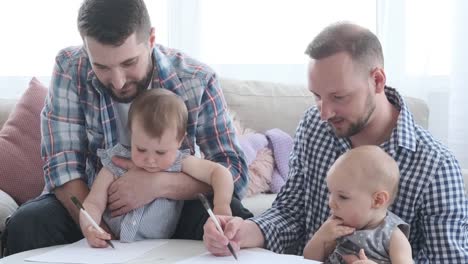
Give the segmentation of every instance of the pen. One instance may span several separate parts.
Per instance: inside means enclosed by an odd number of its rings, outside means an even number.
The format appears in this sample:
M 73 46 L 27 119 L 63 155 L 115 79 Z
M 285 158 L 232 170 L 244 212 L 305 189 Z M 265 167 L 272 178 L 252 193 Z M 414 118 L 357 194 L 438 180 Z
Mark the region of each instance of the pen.
M 75 205 L 85 216 L 95 229 L 97 229 L 100 233 L 104 233 L 104 231 L 93 219 L 84 208 L 81 203 L 75 196 L 71 196 L 71 199 L 72 201 Z M 113 244 L 110 240 L 105 240 L 108 245 L 115 249 L 114 245 Z
M 199 193 L 198 196 L 199 200 L 200 200 L 207 211 L 210 217 L 214 223 L 219 232 L 224 233 L 220 224 L 218 220 L 215 216 L 211 209 L 209 202 L 203 194 Z M 229 250 L 235 259 L 238 260 L 234 250 L 232 247 L 232 245 L 228 242 L 227 246 Z

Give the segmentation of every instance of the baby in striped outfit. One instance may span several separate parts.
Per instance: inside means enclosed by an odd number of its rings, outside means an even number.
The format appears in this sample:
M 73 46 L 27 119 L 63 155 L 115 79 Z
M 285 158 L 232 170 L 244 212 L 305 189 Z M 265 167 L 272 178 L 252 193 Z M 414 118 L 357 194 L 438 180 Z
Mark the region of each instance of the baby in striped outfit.
M 111 159 L 114 155 L 130 158 L 136 166 L 149 172 L 167 171 L 172 172 L 182 172 L 208 184 L 212 185 L 214 191 L 213 210 L 215 214 L 224 215 L 231 215 L 230 203 L 233 191 L 233 180 L 230 171 L 220 164 L 192 156 L 189 150 L 179 150 L 186 133 L 187 119 L 187 109 L 183 101 L 176 95 L 168 90 L 160 89 L 151 89 L 136 98 L 130 107 L 128 117 L 128 124 L 131 134 L 131 151 L 125 146 L 118 144 L 109 149 L 98 151 L 103 167 L 94 180 L 89 194 L 82 205 L 97 223 L 104 220 L 116 238 L 119 238 L 121 242 L 128 242 L 146 239 L 159 239 L 170 238 L 175 231 L 184 202 L 161 198 L 156 199 L 148 204 L 117 217 L 111 217 L 109 210 L 106 210 L 108 189 L 113 180 L 127 172 L 113 164 Z M 101 233 L 94 228 L 84 215 L 80 214 L 80 227 L 90 246 L 95 247 L 106 247 L 108 243 L 104 242 L 112 237 L 109 233 Z
M 399 168 L 394 159 L 378 146 L 361 146 L 350 150 L 338 158 L 329 170 L 326 179 L 327 186 L 329 190 L 329 206 L 331 210 L 331 215 L 313 235 L 304 250 L 304 258 L 322 261 L 326 263 L 379 263 L 413 263 L 411 246 L 407 238 L 409 234 L 409 225 L 387 209 L 397 196 L 399 181 Z

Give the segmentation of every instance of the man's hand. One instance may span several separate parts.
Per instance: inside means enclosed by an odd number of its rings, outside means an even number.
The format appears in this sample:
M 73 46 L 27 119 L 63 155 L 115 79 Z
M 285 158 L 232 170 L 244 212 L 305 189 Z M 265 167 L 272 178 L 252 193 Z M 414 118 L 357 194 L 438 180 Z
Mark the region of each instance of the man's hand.
M 354 255 L 348 255 L 342 256 L 343 260 L 345 260 L 346 263 L 351 264 L 375 264 L 377 263 L 367 258 L 363 249 L 362 248 L 359 252 L 359 256 L 358 257 Z
M 149 203 L 155 199 L 154 180 L 154 174 L 149 173 L 135 166 L 132 161 L 123 158 L 113 157 L 112 161 L 118 166 L 129 171 L 120 177 L 111 184 L 108 190 L 108 207 L 111 211 L 112 217 L 120 216 L 132 210 L 140 207 Z
M 244 222 L 243 218 L 238 217 L 226 216 L 215 216 L 217 217 L 224 232 L 223 234 L 217 229 L 213 221 L 209 217 L 204 226 L 204 233 L 203 240 L 204 244 L 208 251 L 214 255 L 219 256 L 227 256 L 231 255 L 230 251 L 228 250 L 227 245 L 230 242 L 233 248 L 236 252 L 240 250 L 239 232 L 240 228 Z

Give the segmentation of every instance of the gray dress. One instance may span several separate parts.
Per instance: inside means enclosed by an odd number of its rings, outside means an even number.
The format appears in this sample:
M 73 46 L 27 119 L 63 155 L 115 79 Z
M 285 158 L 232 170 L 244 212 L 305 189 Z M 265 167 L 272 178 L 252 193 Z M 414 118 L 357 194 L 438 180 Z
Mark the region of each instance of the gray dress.
M 124 215 L 117 217 L 111 217 L 110 212 L 107 208 L 103 214 L 103 220 L 107 223 L 113 234 L 118 235 L 121 242 L 129 242 L 147 239 L 164 239 L 171 238 L 176 228 L 183 205 L 183 201 L 179 201 L 161 198 L 159 198 L 144 206 L 133 210 Z M 100 149 L 96 152 L 100 158 L 103 165 L 113 173 L 115 177 L 119 177 L 127 171 L 114 165 L 111 160 L 111 157 L 118 156 L 127 158 L 131 157 L 129 149 L 119 144 L 107 150 Z M 178 152 L 176 160 L 172 166 L 166 171 L 171 172 L 180 172 L 182 160 L 191 153 L 189 150 L 183 150 Z
M 361 248 L 364 250 L 367 257 L 379 264 L 390 263 L 389 251 L 390 238 L 395 228 L 399 228 L 408 238 L 409 232 L 409 225 L 393 213 L 387 211 L 387 215 L 384 220 L 383 223 L 374 229 L 368 230 L 359 230 L 348 236 L 342 237 L 337 239 L 337 246 L 325 263 L 345 263 L 341 257 L 343 255 L 353 254 L 354 255 L 358 255 Z

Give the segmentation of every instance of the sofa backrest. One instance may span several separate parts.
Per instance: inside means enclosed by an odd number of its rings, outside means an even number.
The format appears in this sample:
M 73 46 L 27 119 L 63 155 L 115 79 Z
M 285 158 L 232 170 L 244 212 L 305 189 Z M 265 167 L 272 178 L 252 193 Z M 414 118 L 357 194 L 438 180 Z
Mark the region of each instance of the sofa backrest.
M 244 127 L 252 129 L 259 132 L 264 132 L 269 129 L 274 128 L 279 128 L 293 136 L 296 128 L 306 109 L 315 104 L 314 98 L 311 92 L 303 85 L 290 85 L 259 81 L 244 81 L 238 80 L 222 79 L 220 81 L 223 92 L 230 110 L 239 118 Z M 416 123 L 420 124 L 423 128 L 428 128 L 429 109 L 426 103 L 422 100 L 405 96 L 405 100 L 414 116 Z
M 238 116 L 244 126 L 259 132 L 263 132 L 272 128 L 279 128 L 293 136 L 298 123 L 306 109 L 315 103 L 313 96 L 304 85 L 290 85 L 278 83 L 259 81 L 248 81 L 225 79 L 220 80 L 222 89 L 230 110 Z M 405 97 L 406 102 L 414 116 L 417 123 L 426 128 L 428 127 L 429 110 L 427 104 L 422 100 L 409 97 Z M 2 127 L 15 103 L 15 99 L 0 99 L 0 128 Z

